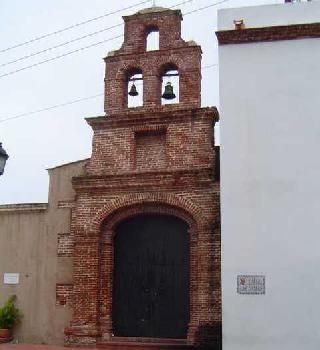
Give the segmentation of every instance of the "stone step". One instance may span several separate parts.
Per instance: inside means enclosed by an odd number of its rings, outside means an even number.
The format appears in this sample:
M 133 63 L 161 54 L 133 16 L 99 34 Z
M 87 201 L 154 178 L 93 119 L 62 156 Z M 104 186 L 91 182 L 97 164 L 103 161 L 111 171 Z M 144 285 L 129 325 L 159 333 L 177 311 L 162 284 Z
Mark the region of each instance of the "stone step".
M 185 340 L 177 339 L 163 339 L 133 338 L 127 338 L 117 337 L 110 341 L 104 342 L 97 344 L 97 348 L 103 350 L 190 350 L 194 348 L 192 345 L 187 344 Z

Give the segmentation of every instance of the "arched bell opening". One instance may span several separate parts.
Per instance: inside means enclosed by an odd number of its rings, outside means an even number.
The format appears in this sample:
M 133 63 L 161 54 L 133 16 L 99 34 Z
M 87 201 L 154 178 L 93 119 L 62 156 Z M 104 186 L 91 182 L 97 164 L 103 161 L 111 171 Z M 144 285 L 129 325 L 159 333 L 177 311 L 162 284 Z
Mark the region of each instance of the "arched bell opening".
M 143 106 L 143 73 L 141 69 L 139 68 L 132 68 L 134 69 L 130 69 L 127 73 L 126 86 L 127 84 L 127 107 L 130 108 Z
M 159 28 L 155 26 L 150 26 L 146 28 L 146 44 L 145 42 L 146 47 L 146 51 L 152 51 L 159 50 L 160 48 L 160 41 Z
M 187 339 L 188 327 L 190 319 L 190 258 L 189 227 L 185 221 L 172 215 L 158 214 L 140 214 L 120 222 L 114 229 L 113 248 L 113 261 L 114 266 L 113 275 L 112 307 L 113 335 L 121 337 L 174 338 Z
M 171 104 L 175 104 L 179 103 L 180 81 L 179 75 L 179 71 L 178 67 L 174 64 L 167 64 L 162 67 L 161 72 L 161 89 L 162 93 L 161 98 L 161 104 L 164 105 Z

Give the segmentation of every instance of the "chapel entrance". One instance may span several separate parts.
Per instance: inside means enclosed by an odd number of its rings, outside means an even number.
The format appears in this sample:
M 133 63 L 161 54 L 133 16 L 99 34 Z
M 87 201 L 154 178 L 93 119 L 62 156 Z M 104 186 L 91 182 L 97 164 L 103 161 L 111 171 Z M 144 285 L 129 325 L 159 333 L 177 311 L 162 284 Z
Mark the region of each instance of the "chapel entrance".
M 187 331 L 189 319 L 189 241 L 188 226 L 184 221 L 173 216 L 152 214 L 136 216 L 120 223 L 115 230 L 114 247 L 113 309 L 112 314 L 114 335 L 125 337 L 180 338 L 187 338 Z

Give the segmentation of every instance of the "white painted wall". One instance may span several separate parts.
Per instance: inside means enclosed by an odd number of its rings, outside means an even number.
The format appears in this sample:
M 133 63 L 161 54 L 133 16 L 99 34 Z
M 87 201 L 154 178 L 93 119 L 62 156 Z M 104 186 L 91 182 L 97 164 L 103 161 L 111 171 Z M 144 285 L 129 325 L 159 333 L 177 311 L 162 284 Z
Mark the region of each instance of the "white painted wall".
M 223 350 L 320 350 L 320 158 L 318 154 L 320 149 L 320 39 L 296 40 L 219 46 L 220 82 L 221 148 L 222 240 L 223 335 Z M 320 22 L 320 2 L 312 2 L 223 10 L 218 15 L 220 29 L 233 28 L 233 19 L 243 19 L 248 27 L 278 24 Z M 261 274 L 266 276 L 266 295 L 238 295 L 236 288 L 236 279 L 238 274 Z
M 319 22 L 320 18 L 320 0 L 314 0 L 309 2 L 305 0 L 302 2 L 268 5 L 245 7 L 229 9 L 222 9 L 218 11 L 218 30 L 223 30 L 234 29 L 234 25 L 233 20 L 238 19 L 244 19 L 246 27 L 262 27 L 280 25 L 311 23 Z

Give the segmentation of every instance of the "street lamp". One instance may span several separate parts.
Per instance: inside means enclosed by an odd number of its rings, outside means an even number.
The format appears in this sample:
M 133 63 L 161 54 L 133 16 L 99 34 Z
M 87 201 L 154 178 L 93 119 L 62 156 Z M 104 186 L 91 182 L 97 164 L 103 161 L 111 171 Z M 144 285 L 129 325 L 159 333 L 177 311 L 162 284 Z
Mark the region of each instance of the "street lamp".
M 9 157 L 5 150 L 2 148 L 2 144 L 0 141 L 0 175 L 3 175 L 4 170 L 6 162 Z

